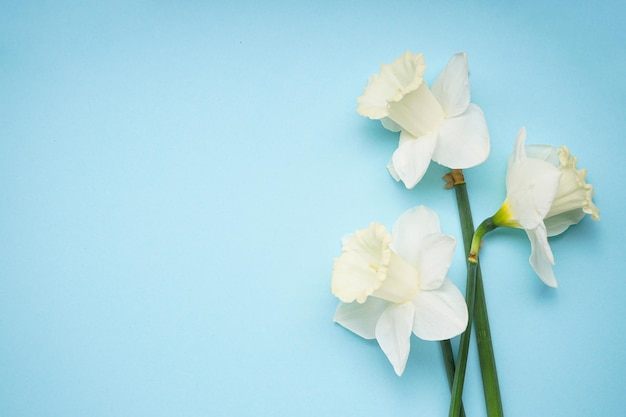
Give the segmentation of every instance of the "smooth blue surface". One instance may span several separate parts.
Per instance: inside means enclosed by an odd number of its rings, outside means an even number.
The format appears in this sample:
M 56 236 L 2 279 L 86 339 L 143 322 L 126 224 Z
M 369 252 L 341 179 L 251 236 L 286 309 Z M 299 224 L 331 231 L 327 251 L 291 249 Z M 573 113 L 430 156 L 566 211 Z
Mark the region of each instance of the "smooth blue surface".
M 492 138 L 492 153 L 487 163 L 466 172 L 476 222 L 492 214 L 503 200 L 505 165 L 519 127 L 527 126 L 529 143 L 566 144 L 589 172 L 603 220 L 597 223 L 587 219 L 552 241 L 560 289 L 547 289 L 528 266 L 529 242 L 522 231 L 498 231 L 487 237 L 482 260 L 505 413 L 510 416 L 619 416 L 624 411 L 625 360 L 624 153 L 626 94 L 625 9 L 620 2 L 536 2 L 456 1 L 439 5 L 421 1 L 279 2 L 155 1 L 127 2 L 0 1 L 0 415 L 4 417 L 57 416 L 446 416 L 449 396 L 437 344 L 414 339 L 405 375 L 398 378 L 374 341 L 365 341 L 331 322 L 337 300 L 330 294 L 330 275 L 342 236 L 377 220 L 388 226 L 411 205 L 426 204 L 439 212 L 444 232 L 460 236 L 454 196 L 440 186 L 445 169 L 433 164 L 422 183 L 411 192 L 394 182 L 384 169 L 397 143 L 396 135 L 356 114 L 356 102 L 370 75 L 408 49 L 426 54 L 427 80 L 432 82 L 452 53 L 465 50 L 469 57 L 473 100 L 485 111 Z M 476 351 L 472 345 L 464 399 L 468 417 L 485 415 Z M 465 270 L 460 246 L 449 276 L 463 288 Z

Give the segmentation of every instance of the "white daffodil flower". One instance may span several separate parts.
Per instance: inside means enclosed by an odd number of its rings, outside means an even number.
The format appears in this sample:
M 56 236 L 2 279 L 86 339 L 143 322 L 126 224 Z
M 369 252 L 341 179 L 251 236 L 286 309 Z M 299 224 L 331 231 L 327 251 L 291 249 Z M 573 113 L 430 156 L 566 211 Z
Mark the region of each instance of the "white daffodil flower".
M 516 139 L 515 150 L 509 162 L 506 179 L 507 195 L 505 202 L 493 218 L 494 225 L 521 228 L 525 230 L 531 242 L 531 255 L 529 260 L 532 267 L 545 284 L 552 287 L 557 287 L 557 282 L 552 269 L 554 259 L 547 237 L 562 233 L 571 225 L 579 222 L 586 213 L 599 220 L 599 211 L 592 201 L 593 187 L 585 182 L 586 170 L 576 170 L 576 160 L 564 146 L 559 149 L 541 145 L 525 146 L 526 130 L 522 127 Z
M 391 235 L 381 224 L 373 223 L 367 228 L 358 231 L 344 243 L 341 255 L 335 261 L 332 277 L 332 292 L 341 300 L 333 320 L 363 338 L 376 339 L 398 375 L 403 374 L 409 354 L 411 333 L 425 340 L 442 340 L 451 338 L 463 332 L 467 326 L 468 314 L 464 298 L 459 290 L 446 275 L 453 258 L 456 241 L 454 237 L 441 233 L 438 215 L 428 207 L 418 206 L 403 213 L 393 226 Z
M 431 91 L 423 80 L 425 65 L 423 55 L 408 51 L 390 64 L 382 64 L 380 74 L 372 76 L 362 96 L 358 98 L 358 114 L 380 121 L 389 130 L 401 132 L 398 149 L 394 153 L 388 166 L 389 172 L 398 181 L 402 180 L 407 188 L 412 188 L 422 179 L 432 159 L 445 167 L 463 169 L 473 167 L 485 161 L 489 155 L 490 145 L 489 133 L 483 111 L 476 105 L 470 103 L 470 92 L 467 56 L 464 52 L 453 55 L 445 68 L 433 84 Z
M 515 144 L 515 150 L 508 168 L 506 178 L 507 196 L 503 205 L 493 218 L 495 225 L 522 228 L 526 231 L 531 243 L 531 251 L 530 262 L 532 267 L 546 285 L 556 287 L 557 283 L 552 270 L 554 263 L 554 258 L 547 239 L 547 232 L 544 220 L 557 194 L 561 173 L 555 166 L 541 159 L 528 158 L 525 147 L 526 131 L 523 127 L 519 132 Z

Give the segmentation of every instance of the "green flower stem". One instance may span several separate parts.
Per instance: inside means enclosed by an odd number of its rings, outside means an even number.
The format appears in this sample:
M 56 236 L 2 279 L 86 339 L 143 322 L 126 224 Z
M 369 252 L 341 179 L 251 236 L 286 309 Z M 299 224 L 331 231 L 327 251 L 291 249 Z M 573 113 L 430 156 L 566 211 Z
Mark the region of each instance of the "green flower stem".
M 467 261 L 467 268 L 466 300 L 468 311 L 468 322 L 466 330 L 461 336 L 458 355 L 457 356 L 457 366 L 453 381 L 452 396 L 449 413 L 449 417 L 456 417 L 460 416 L 460 412 L 462 401 L 462 395 L 464 383 L 467 364 L 467 359 L 469 351 L 469 344 L 471 336 L 471 331 L 474 312 L 476 283 L 476 278 L 478 267 L 478 263 L 474 263 Z
M 470 246 L 468 258 L 469 262 L 478 263 L 478 254 L 480 250 L 481 246 L 482 240 L 485 234 L 497 228 L 498 227 L 494 222 L 492 217 L 491 217 L 484 220 L 478 227 L 473 235 Z M 466 209 L 469 213 L 469 227 L 473 227 L 473 223 L 471 219 L 471 214 L 469 204 L 469 200 L 467 200 L 467 204 Z M 465 193 L 466 198 L 467 194 L 466 188 L 464 183 Z M 464 216 L 460 215 L 462 224 Z M 466 253 L 467 251 L 467 244 L 465 244 Z M 459 210 L 461 210 L 460 202 L 459 204 Z M 458 200 L 458 192 L 457 194 L 457 202 Z M 464 235 L 464 242 L 465 240 L 465 233 Z
M 450 389 L 452 391 L 455 372 L 455 363 L 452 346 L 450 340 L 448 339 L 446 340 L 441 340 L 440 344 L 444 360 L 445 367 Z M 460 414 L 461 417 L 465 417 L 464 407 L 461 403 Z
M 489 417 L 503 417 L 503 412 L 494 353 L 489 325 L 485 294 L 480 266 L 476 263 L 476 295 L 474 311 L 474 316 L 479 357 L 487 412 Z M 476 248 L 476 259 L 480 247 L 480 243 L 484 234 L 496 227 L 491 219 L 485 220 L 474 235 L 473 228 L 473 223 L 466 184 L 462 182 L 454 185 L 456 194 L 465 251 L 471 254 Z
M 488 417 L 504 417 L 498 379 L 494 353 L 489 324 L 484 290 L 481 271 L 479 266 L 477 273 L 476 286 L 476 302 L 474 314 L 476 336 L 482 377 L 486 408 Z

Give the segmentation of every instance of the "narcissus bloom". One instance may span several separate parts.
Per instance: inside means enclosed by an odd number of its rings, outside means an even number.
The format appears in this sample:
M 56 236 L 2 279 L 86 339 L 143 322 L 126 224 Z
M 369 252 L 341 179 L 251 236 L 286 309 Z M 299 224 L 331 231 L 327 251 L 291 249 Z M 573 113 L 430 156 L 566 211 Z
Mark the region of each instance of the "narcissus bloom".
M 402 180 L 407 188 L 413 188 L 422 178 L 432 160 L 446 167 L 463 169 L 473 167 L 485 161 L 489 154 L 490 146 L 489 134 L 483 111 L 476 105 L 470 103 L 470 89 L 467 57 L 465 53 L 458 53 L 452 56 L 447 65 L 434 83 L 431 90 L 423 80 L 425 65 L 423 55 L 408 51 L 390 64 L 382 64 L 380 74 L 372 76 L 362 96 L 358 98 L 358 113 L 372 119 L 380 120 L 387 129 L 401 132 L 398 149 L 394 153 L 388 168 L 392 176 L 398 181 Z
M 424 340 L 442 340 L 451 338 L 463 332 L 467 325 L 468 313 L 463 295 L 446 275 L 452 260 L 456 242 L 455 238 L 441 233 L 437 214 L 429 208 L 419 206 L 403 213 L 393 226 L 391 235 L 380 223 L 372 223 L 368 228 L 358 231 L 344 243 L 341 256 L 336 259 L 332 276 L 332 291 L 341 301 L 333 318 L 337 323 L 366 339 L 376 339 L 399 376 L 404 372 L 409 353 L 411 332 Z
M 532 267 L 546 285 L 556 288 L 557 282 L 552 269 L 554 259 L 547 237 L 559 234 L 566 230 L 570 225 L 578 223 L 586 214 L 590 214 L 594 220 L 599 220 L 599 210 L 592 201 L 593 187 L 585 182 L 586 170 L 576 170 L 577 159 L 570 154 L 566 147 L 557 148 L 541 145 L 525 146 L 526 131 L 523 127 L 518 134 L 515 145 L 515 150 L 509 162 L 506 180 L 507 196 L 503 205 L 492 218 L 493 225 L 521 228 L 525 230 L 531 242 L 531 251 L 530 262 Z

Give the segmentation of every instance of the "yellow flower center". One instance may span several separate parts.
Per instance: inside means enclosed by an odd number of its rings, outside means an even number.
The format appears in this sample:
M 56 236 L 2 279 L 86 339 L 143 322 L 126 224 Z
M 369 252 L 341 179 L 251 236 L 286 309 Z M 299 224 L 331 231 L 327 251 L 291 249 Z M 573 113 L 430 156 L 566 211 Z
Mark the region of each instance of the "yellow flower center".
M 496 226 L 503 227 L 522 228 L 522 227 L 517 220 L 511 206 L 510 202 L 506 198 L 504 203 L 492 218 L 493 222 Z

